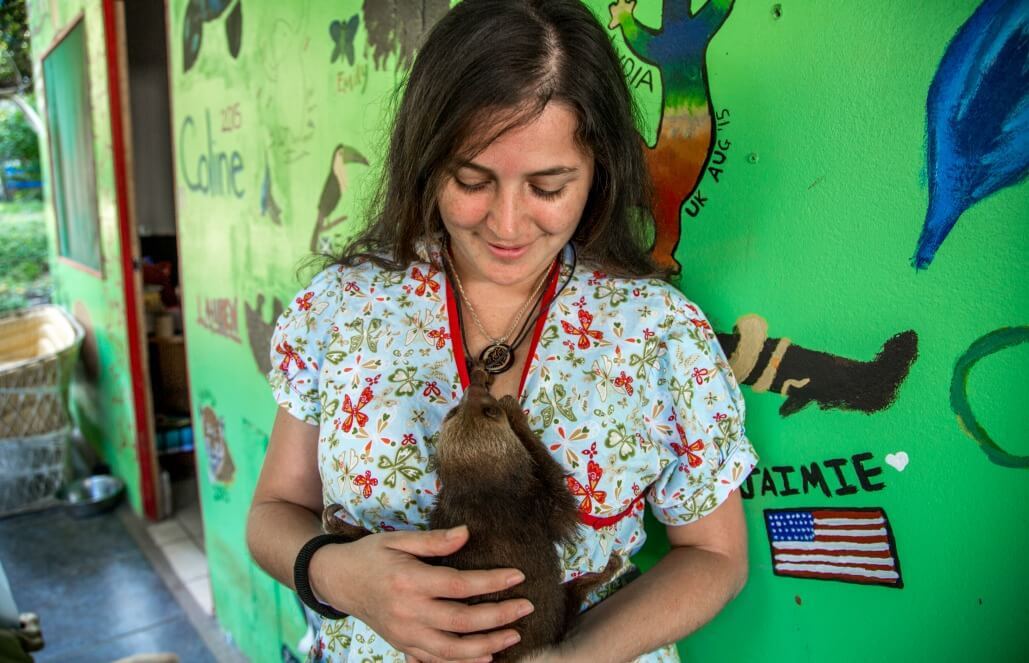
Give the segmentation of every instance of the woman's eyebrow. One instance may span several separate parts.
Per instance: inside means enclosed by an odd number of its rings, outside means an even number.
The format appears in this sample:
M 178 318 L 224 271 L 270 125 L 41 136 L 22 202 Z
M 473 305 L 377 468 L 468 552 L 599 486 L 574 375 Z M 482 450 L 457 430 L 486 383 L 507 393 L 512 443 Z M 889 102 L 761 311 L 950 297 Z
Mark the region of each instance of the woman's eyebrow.
M 578 172 L 577 168 L 565 166 L 555 166 L 553 167 L 533 172 L 528 174 L 529 177 L 542 177 L 567 174 Z M 468 168 L 490 176 L 495 176 L 495 174 L 491 169 L 475 163 L 471 161 L 458 161 L 456 169 Z

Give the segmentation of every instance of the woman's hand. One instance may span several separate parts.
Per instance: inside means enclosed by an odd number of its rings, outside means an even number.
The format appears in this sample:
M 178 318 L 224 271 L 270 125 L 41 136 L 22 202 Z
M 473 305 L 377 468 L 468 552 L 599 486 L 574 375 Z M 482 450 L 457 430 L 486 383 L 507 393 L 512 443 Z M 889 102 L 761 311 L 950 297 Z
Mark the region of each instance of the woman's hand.
M 525 580 L 517 568 L 465 571 L 427 564 L 418 558 L 444 556 L 457 552 L 468 540 L 468 529 L 463 526 L 448 530 L 389 532 L 370 535 L 352 543 L 324 546 L 312 557 L 309 575 L 316 595 L 334 607 L 358 618 L 397 649 L 424 663 L 465 660 L 489 660 L 490 655 L 518 642 L 518 632 L 502 627 L 531 612 L 534 608 L 528 600 L 518 599 L 467 605 L 458 600 L 504 590 Z

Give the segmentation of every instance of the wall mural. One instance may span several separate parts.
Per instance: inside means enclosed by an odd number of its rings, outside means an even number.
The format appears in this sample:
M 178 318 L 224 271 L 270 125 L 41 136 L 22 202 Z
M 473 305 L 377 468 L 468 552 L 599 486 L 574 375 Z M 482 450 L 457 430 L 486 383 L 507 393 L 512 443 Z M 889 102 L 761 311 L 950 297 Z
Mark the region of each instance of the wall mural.
M 648 151 L 648 164 L 658 194 L 655 209 L 656 233 L 653 255 L 658 264 L 680 269 L 674 255 L 678 246 L 683 212 L 693 219 L 708 201 L 696 187 L 705 169 L 715 184 L 719 181 L 731 142 L 716 139 L 715 130 L 729 125 L 729 109 L 713 114 L 705 58 L 708 45 L 729 16 L 733 0 L 711 0 L 692 13 L 689 1 L 663 0 L 662 29 L 652 30 L 635 19 L 636 0 L 618 0 L 610 5 L 610 30 L 619 29 L 632 53 L 642 61 L 659 67 L 664 93 L 655 146 Z M 873 361 L 859 362 L 791 345 L 789 338 L 767 338 L 767 322 L 757 314 L 740 318 L 732 334 L 717 334 L 739 381 L 759 393 L 771 389 L 787 397 L 779 412 L 785 418 L 816 400 L 822 409 L 837 408 L 873 412 L 889 407 L 917 355 L 917 334 L 911 329 L 890 338 Z M 623 62 L 630 85 L 646 82 L 642 69 L 631 64 L 626 57 Z
M 748 430 L 763 459 L 741 486 L 751 532 L 751 577 L 747 588 L 718 621 L 687 640 L 691 659 L 716 661 L 726 641 L 762 613 L 766 635 L 739 643 L 739 658 L 796 659 L 790 645 L 800 611 L 814 604 L 834 606 L 823 616 L 804 616 L 810 660 L 861 660 L 838 647 L 841 625 L 861 621 L 890 637 L 896 658 L 969 652 L 1004 659 L 1003 637 L 977 638 L 984 628 L 1009 639 L 1027 636 L 1016 622 L 1018 561 L 1003 557 L 966 584 L 950 582 L 954 567 L 980 568 L 1011 536 L 988 515 L 1029 501 L 1029 493 L 1003 482 L 1029 461 L 992 406 L 997 399 L 1017 410 L 1012 390 L 968 375 L 995 374 L 1002 358 L 1020 362 L 1028 332 L 1010 321 L 1019 304 L 977 297 L 984 283 L 1025 281 L 1025 266 L 962 258 L 977 278 L 913 279 L 914 270 L 860 250 L 835 256 L 833 265 L 810 253 L 834 242 L 857 248 L 866 235 L 879 247 L 896 241 L 896 222 L 912 217 L 905 204 L 923 194 L 916 181 L 885 180 L 882 173 L 919 172 L 928 121 L 930 210 L 925 225 L 936 229 L 999 188 L 1025 186 L 1025 160 L 997 156 L 1025 154 L 1019 136 L 1025 72 L 1010 64 L 1025 56 L 1025 12 L 1009 2 L 962 0 L 924 26 L 906 5 L 877 0 L 868 6 L 735 3 L 729 0 L 586 0 L 615 43 L 629 87 L 644 104 L 655 138 L 646 155 L 658 189 L 654 259 L 681 272 L 687 295 L 704 308 L 748 401 Z M 208 44 L 191 56 L 185 38 L 171 43 L 184 289 L 191 306 L 187 334 L 195 419 L 203 428 L 202 499 L 218 555 L 212 574 L 218 620 L 253 660 L 302 660 L 317 643 L 314 618 L 249 560 L 239 531 L 275 411 L 264 384 L 273 324 L 310 275 L 296 269 L 311 252 L 325 250 L 354 233 L 383 154 L 381 130 L 391 95 L 428 29 L 449 8 L 448 0 L 301 0 L 274 9 L 248 2 L 245 41 L 240 18 L 238 52 Z M 838 129 L 838 123 L 876 111 L 864 104 L 885 80 L 904 112 L 881 119 L 903 139 L 880 157 L 890 163 L 855 175 L 851 167 L 871 139 Z M 919 628 L 941 599 L 956 607 L 935 624 L 956 635 L 946 645 L 909 643 L 902 635 Z M 357 319 L 341 321 L 341 343 L 373 343 L 385 332 Z M 188 26 L 194 0 L 168 0 L 172 35 L 200 32 Z M 240 2 L 219 2 L 199 28 L 227 31 Z M 640 388 L 632 369 L 612 362 L 606 371 L 613 391 Z M 931 72 L 920 74 L 925 46 L 943 55 L 926 101 Z M 917 249 L 931 260 L 947 233 L 927 230 Z M 964 546 L 943 556 L 930 552 L 960 525 Z M 569 396 L 556 390 L 534 406 L 558 416 Z M 868 200 L 841 173 L 866 180 L 883 194 Z M 971 190 L 947 179 L 954 163 L 975 177 Z M 738 177 L 722 176 L 736 151 L 750 155 Z M 816 238 L 805 247 L 774 245 L 775 234 Z M 972 490 L 949 479 L 956 469 L 987 490 Z M 875 48 L 884 67 L 870 72 L 863 48 Z M 359 418 L 362 403 L 356 397 L 340 418 Z M 805 162 L 785 148 L 801 142 L 808 148 Z M 291 348 L 282 347 L 273 362 L 296 361 Z M 799 191 L 787 186 L 794 171 L 805 177 Z M 949 507 L 925 512 L 926 497 Z M 683 443 L 680 462 L 690 462 L 691 448 Z M 675 376 L 682 389 L 698 375 Z M 646 546 L 660 546 L 660 527 Z M 991 174 L 975 164 L 1000 164 Z M 431 383 L 416 392 L 433 398 Z
M 886 486 L 885 481 L 875 479 L 884 472 L 882 467 L 876 463 L 874 454 L 869 450 L 848 456 L 837 457 L 794 465 L 757 466 L 740 487 L 741 495 L 744 499 L 751 499 L 758 495 L 763 498 L 767 496 L 784 497 L 822 493 L 827 499 L 836 496 L 846 496 L 883 490 Z M 887 455 L 885 461 L 900 473 L 908 463 L 906 452 L 894 455 Z M 851 473 L 857 481 L 848 479 Z
M 1013 303 L 979 302 L 982 283 L 1025 283 L 1025 266 L 967 259 L 981 283 L 917 281 L 857 251 L 821 277 L 849 292 L 848 283 L 888 274 L 892 290 L 880 297 L 875 313 L 836 326 L 831 342 L 801 342 L 769 334 L 769 318 L 798 338 L 822 338 L 811 326 L 809 289 L 770 250 L 736 253 L 732 241 L 756 232 L 726 210 L 731 198 L 744 199 L 756 223 L 805 233 L 825 233 L 824 218 L 840 217 L 832 232 L 872 232 L 886 244 L 896 236 L 889 226 L 860 223 L 920 193 L 893 181 L 875 205 L 844 194 L 839 199 L 810 203 L 780 186 L 786 168 L 754 180 L 792 205 L 789 215 L 775 209 L 762 194 L 721 177 L 730 152 L 758 138 L 781 151 L 781 141 L 823 140 L 811 149 L 841 170 L 868 137 L 836 135 L 832 126 L 768 124 L 743 92 L 751 83 L 739 71 L 792 87 L 791 105 L 766 111 L 787 118 L 797 108 L 829 108 L 844 118 L 867 95 L 867 62 L 856 56 L 830 59 L 832 38 L 857 53 L 865 41 L 889 40 L 878 77 L 897 78 L 898 101 L 910 116 L 882 121 L 915 124 L 928 138 L 926 155 L 899 146 L 885 157 L 916 173 L 924 157 L 929 181 L 929 205 L 912 263 L 927 268 L 961 214 L 1000 189 L 1025 186 L 1029 170 L 1029 8 L 1014 0 L 968 0 L 921 26 L 908 13 L 915 10 L 879 1 L 903 18 L 885 29 L 849 6 L 767 8 L 729 0 L 589 0 L 626 48 L 620 59 L 630 88 L 640 97 L 661 90 L 655 140 L 647 155 L 658 189 L 654 258 L 678 270 L 675 254 L 688 248 L 692 264 L 683 268 L 725 273 L 726 264 L 745 275 L 732 283 L 741 290 L 703 287 L 687 291 L 704 305 L 739 382 L 748 386 L 749 432 L 763 454 L 741 489 L 753 533 L 765 528 L 768 556 L 752 554 L 751 584 L 718 622 L 689 639 L 696 660 L 714 660 L 727 635 L 752 622 L 755 610 L 768 622 L 767 634 L 789 633 L 795 617 L 787 609 L 816 601 L 835 606 L 807 635 L 812 657 L 848 660 L 838 649 L 838 624 L 861 619 L 880 632 L 893 632 L 896 657 L 924 656 L 900 636 L 945 593 L 956 608 L 938 626 L 956 634 L 936 658 L 958 651 L 1002 659 L 1007 644 L 1024 637 L 1014 597 L 1023 594 L 1015 561 L 997 557 L 1009 532 L 989 516 L 1029 501 L 1004 481 L 1029 465 L 1029 455 L 1004 430 L 994 429 L 990 399 L 1017 407 L 1012 395 L 998 386 L 969 381 L 974 371 L 997 371 L 994 356 L 1014 361 L 1029 339 L 1029 327 L 1011 324 L 1011 311 L 1024 311 L 1016 290 Z M 293 278 L 298 258 L 333 245 L 355 229 L 362 183 L 369 181 L 381 154 L 370 134 L 375 116 L 448 0 L 347 0 L 331 5 L 303 0 L 273 9 L 248 2 L 245 41 L 241 0 L 169 0 L 180 231 L 186 300 L 190 378 L 197 429 L 202 431 L 201 482 L 218 620 L 254 660 L 299 660 L 315 644 L 312 618 L 248 559 L 239 530 L 274 415 L 262 377 L 269 370 L 272 325 L 301 284 Z M 78 415 L 118 473 L 132 477 L 130 417 L 119 283 L 79 296 L 82 277 L 59 269 L 64 299 L 95 320 L 95 351 L 87 353 L 95 386 L 80 389 Z M 93 66 L 101 68 L 95 0 L 30 0 L 42 43 L 84 4 Z M 853 88 L 851 95 L 825 99 L 794 68 L 812 75 L 831 65 Z M 925 81 L 907 64 L 920 58 L 908 45 L 920 37 L 944 53 L 926 95 Z M 955 518 L 968 531 L 963 548 L 949 551 L 945 565 L 925 551 L 952 533 Z M 969 311 L 950 311 L 945 323 L 907 310 L 934 301 L 978 303 Z M 741 644 L 740 658 L 790 650 L 775 634 Z M 110 183 L 100 186 L 106 261 L 120 259 L 111 247 Z M 343 327 L 352 342 L 373 343 L 380 332 L 355 319 Z M 947 579 L 957 565 L 977 569 L 970 595 Z M 942 479 L 956 468 L 990 490 L 963 490 Z M 684 225 L 704 214 L 719 220 L 693 225 L 688 247 L 680 247 Z M 608 366 L 615 389 L 633 388 L 632 376 Z M 713 90 L 708 68 L 732 63 Z M 105 109 L 100 109 L 97 141 L 108 146 Z M 809 23 L 804 32 L 786 32 L 794 13 Z M 949 505 L 927 517 L 924 496 Z M 103 97 L 103 70 L 94 70 L 95 98 Z M 708 186 L 732 187 L 731 196 L 711 197 Z M 567 395 L 536 405 L 558 411 Z M 877 599 L 875 615 L 862 608 L 866 595 Z M 819 192 L 832 185 L 832 176 L 818 175 Z M 776 60 L 778 45 L 788 46 L 790 60 Z M 971 640 L 987 626 L 995 637 Z M 796 291 L 795 300 L 768 290 Z M 824 317 L 838 302 L 824 299 Z M 752 551 L 767 549 L 754 535 Z
M 359 17 L 355 15 L 344 21 L 335 20 L 330 24 L 329 33 L 334 46 L 330 59 L 330 63 L 334 63 L 343 56 L 349 65 L 355 65 L 354 41 L 359 25 Z
M 191 195 L 254 206 L 254 218 L 265 220 L 265 228 L 308 236 L 305 254 L 329 251 L 340 236 L 353 232 L 346 224 L 356 206 L 349 192 L 355 177 L 361 178 L 371 162 L 362 148 L 343 139 L 326 151 L 317 146 L 322 139 L 321 68 L 314 68 L 308 53 L 323 51 L 331 74 L 331 92 L 342 97 L 367 91 L 371 68 L 396 72 L 408 68 L 426 31 L 449 7 L 449 1 L 366 1 L 357 13 L 350 11 L 325 19 L 325 8 L 306 1 L 295 3 L 288 12 L 254 12 L 261 45 L 250 65 L 243 55 L 227 70 L 214 63 L 197 66 L 201 58 L 225 59 L 224 55 L 184 51 L 184 73 L 193 76 L 249 77 L 254 99 L 235 101 L 231 83 L 215 102 L 179 115 L 177 145 L 181 183 Z M 196 325 L 214 337 L 244 346 L 259 375 L 259 385 L 271 367 L 268 348 L 274 323 L 285 307 L 278 291 L 237 281 L 235 296 L 211 293 L 196 297 Z M 223 510 L 233 504 L 234 483 L 242 472 L 255 475 L 261 456 L 246 452 L 247 467 L 238 467 L 233 454 L 241 439 L 232 432 L 238 425 L 238 410 L 223 396 L 217 406 L 211 389 L 199 389 L 199 411 L 211 500 Z M 303 618 L 304 629 L 296 636 L 287 635 L 294 630 L 282 625 L 294 621 L 283 613 L 276 646 L 281 660 L 299 660 L 316 644 L 316 616 L 304 613 L 292 592 L 273 585 L 274 605 L 295 605 Z M 294 178 L 298 167 L 313 175 L 311 181 L 323 182 L 313 193 Z M 259 168 L 252 172 L 249 166 L 255 159 L 246 137 L 260 135 Z M 199 35 L 199 30 L 190 24 L 195 7 L 185 4 L 183 26 L 186 35 Z M 256 582 L 263 574 L 244 553 L 239 561 Z M 222 610 L 222 620 L 242 625 L 253 620 Z M 226 2 L 205 18 L 208 23 L 231 9 Z M 341 137 L 346 135 L 348 122 L 331 120 L 334 130 Z M 328 41 L 315 38 L 311 24 L 321 24 Z M 368 336 L 360 319 L 346 327 Z M 282 263 L 276 271 L 289 274 L 295 266 Z M 289 348 L 283 348 L 282 362 L 293 360 Z M 207 508 L 204 514 L 215 520 L 219 510 Z M 243 418 L 244 431 L 256 427 Z M 225 540 L 223 548 L 236 546 Z M 237 568 L 228 575 L 240 576 Z
M 771 390 L 787 398 L 779 410 L 784 417 L 797 413 L 814 400 L 822 410 L 833 408 L 862 411 L 870 414 L 888 408 L 894 401 L 900 386 L 917 356 L 917 334 L 912 330 L 901 332 L 888 339 L 872 361 L 858 361 L 794 345 L 789 338 L 768 338 L 768 321 L 756 314 L 749 314 L 738 319 L 732 334 L 718 333 L 718 340 L 727 355 L 737 380 L 757 393 Z
M 375 69 L 382 69 L 390 57 L 394 58 L 394 68 L 399 69 L 406 69 L 411 66 L 416 50 L 429 30 L 449 9 L 450 0 L 364 0 L 362 9 L 367 36 L 367 46 L 370 50 Z
M 1024 343 L 1029 342 L 1029 326 L 997 329 L 976 340 L 965 353 L 961 355 L 956 363 L 950 389 L 950 403 L 961 429 L 979 444 L 981 449 L 992 462 L 1003 467 L 1029 469 L 1029 455 L 1016 455 L 1001 448 L 991 437 L 978 421 L 969 403 L 967 383 L 970 371 L 975 364 L 987 356 Z
M 960 216 L 974 204 L 999 190 L 1025 180 L 1029 172 L 1029 11 L 1029 4 L 1021 0 L 985 0 L 955 35 L 941 60 L 929 91 L 926 105 L 928 140 L 927 161 L 929 180 L 929 206 L 912 263 L 918 268 L 927 268 Z
M 657 195 L 655 206 L 656 235 L 653 256 L 657 264 L 678 271 L 680 266 L 674 257 L 679 243 L 683 208 L 696 191 L 690 216 L 695 216 L 705 201 L 696 187 L 715 146 L 715 131 L 706 62 L 707 47 L 730 13 L 734 0 L 709 0 L 695 13 L 690 10 L 691 3 L 683 0 L 663 0 L 662 29 L 654 31 L 635 19 L 636 0 L 619 0 L 610 5 L 610 29 L 619 29 L 627 46 L 638 59 L 659 68 L 664 91 L 663 110 L 658 128 L 657 143 L 647 151 L 648 164 Z M 719 146 L 724 150 L 730 146 L 726 143 Z
M 256 306 L 251 307 L 249 302 L 244 302 L 246 328 L 251 354 L 262 378 L 267 375 L 271 368 L 269 353 L 270 342 L 276 321 L 283 312 L 285 307 L 280 299 L 274 297 L 271 302 L 270 317 L 266 318 L 262 313 L 264 309 L 265 299 L 265 293 L 257 293 Z
M 270 168 L 270 164 L 266 161 L 263 180 L 262 178 L 260 201 L 260 206 L 261 216 L 268 216 L 275 225 L 281 226 L 282 222 L 282 211 L 275 199 L 272 187 Z
M 206 404 L 201 407 L 201 422 L 204 442 L 208 460 L 207 468 L 209 477 L 211 481 L 223 484 L 232 483 L 235 473 L 235 468 L 226 438 L 224 418 L 218 415 L 212 404 Z
M 332 218 L 332 214 L 348 187 L 347 172 L 347 164 L 369 165 L 367 159 L 354 148 L 342 144 L 336 146 L 332 154 L 329 171 L 318 202 L 317 216 L 311 238 L 310 249 L 312 253 L 326 252 L 332 248 L 332 241 L 324 235 L 348 218 L 345 214 Z
M 281 169 L 286 169 L 310 154 L 309 144 L 315 136 L 315 118 L 318 111 L 316 77 L 321 73 L 307 53 L 312 47 L 312 38 L 306 26 L 311 10 L 310 1 L 298 2 L 294 12 L 265 13 L 259 31 L 268 37 L 254 56 L 261 67 L 255 72 L 253 67 L 247 67 L 247 73 L 257 78 L 250 83 L 256 88 L 257 112 L 249 117 L 234 118 L 231 127 L 241 129 L 243 123 L 253 123 L 264 135 L 266 159 L 270 161 L 270 176 L 274 182 L 283 183 L 275 179 Z M 313 46 L 321 52 L 327 46 L 320 38 Z M 266 122 L 260 118 L 276 118 L 276 122 Z M 281 192 L 287 197 L 292 193 L 287 189 Z
M 798 509 L 765 509 L 764 514 L 774 573 L 779 576 L 838 581 L 859 584 L 869 584 L 899 588 L 903 587 L 899 562 L 889 520 L 881 508 L 848 508 L 806 507 Z
M 239 128 L 232 117 L 231 108 L 221 110 L 221 122 L 220 129 L 212 125 L 211 110 L 206 108 L 202 119 L 188 114 L 182 121 L 179 132 L 181 138 L 177 151 L 180 168 L 180 183 L 185 185 L 189 191 L 212 197 L 231 197 L 242 199 L 246 193 L 244 160 L 237 146 L 225 143 L 225 134 Z
M 237 343 L 241 343 L 239 332 L 238 302 L 234 299 L 222 297 L 216 298 L 206 298 L 202 300 L 198 296 L 197 301 L 197 324 L 218 335 L 231 340 Z
M 185 13 L 182 36 L 183 70 L 188 72 L 198 58 L 202 42 L 204 24 L 215 21 L 229 10 L 224 22 L 224 27 L 230 55 L 236 59 L 240 52 L 242 41 L 242 0 L 190 0 Z

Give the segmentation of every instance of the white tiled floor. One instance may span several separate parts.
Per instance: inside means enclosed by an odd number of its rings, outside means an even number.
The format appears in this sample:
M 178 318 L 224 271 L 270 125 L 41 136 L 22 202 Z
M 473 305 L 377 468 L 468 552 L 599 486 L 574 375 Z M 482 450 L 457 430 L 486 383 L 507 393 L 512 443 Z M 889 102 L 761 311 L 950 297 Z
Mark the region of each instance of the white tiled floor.
M 148 532 L 152 540 L 159 546 L 171 542 L 189 538 L 189 535 L 177 518 L 170 518 L 161 522 L 148 526 Z
M 195 480 L 186 480 L 173 483 L 175 510 L 172 517 L 147 527 L 148 534 L 167 560 L 178 579 L 202 609 L 209 615 L 213 614 L 208 568 L 204 548 L 201 516 Z
M 208 574 L 185 583 L 185 587 L 207 615 L 213 615 L 213 606 L 209 578 Z
M 171 566 L 178 578 L 185 583 L 207 576 L 208 572 L 206 558 L 204 554 L 193 541 L 187 538 L 168 542 L 159 546 L 168 559 Z

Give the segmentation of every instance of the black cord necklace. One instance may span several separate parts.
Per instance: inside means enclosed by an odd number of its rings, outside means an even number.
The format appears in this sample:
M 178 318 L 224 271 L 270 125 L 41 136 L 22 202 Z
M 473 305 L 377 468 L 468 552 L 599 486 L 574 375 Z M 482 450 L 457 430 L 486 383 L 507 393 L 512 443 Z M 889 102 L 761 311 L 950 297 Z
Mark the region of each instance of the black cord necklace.
M 545 296 L 547 288 L 543 288 L 536 298 L 531 310 L 539 309 L 535 315 L 527 318 L 520 329 L 513 342 L 509 345 L 495 342 L 487 346 L 479 355 L 479 363 L 488 374 L 495 375 L 507 371 L 514 363 L 515 350 L 519 347 L 542 313 L 544 308 L 539 305 Z M 461 306 L 458 301 L 457 310 L 459 327 L 461 332 L 463 350 L 465 357 L 466 368 L 470 371 L 473 364 L 467 343 Z M 569 244 L 572 256 L 571 268 L 567 277 L 550 301 L 555 301 L 571 281 L 577 264 L 577 258 L 574 245 Z M 453 282 L 454 276 L 451 272 L 453 266 L 449 258 L 449 251 L 447 246 L 447 258 L 443 262 L 448 276 Z M 560 270 L 562 262 L 558 261 L 552 269 L 556 268 Z M 548 272 L 547 281 L 552 278 Z

